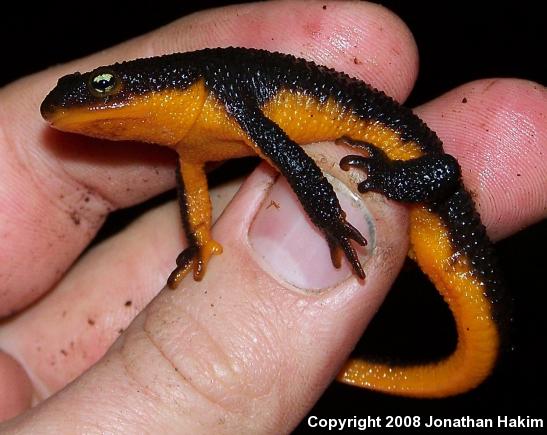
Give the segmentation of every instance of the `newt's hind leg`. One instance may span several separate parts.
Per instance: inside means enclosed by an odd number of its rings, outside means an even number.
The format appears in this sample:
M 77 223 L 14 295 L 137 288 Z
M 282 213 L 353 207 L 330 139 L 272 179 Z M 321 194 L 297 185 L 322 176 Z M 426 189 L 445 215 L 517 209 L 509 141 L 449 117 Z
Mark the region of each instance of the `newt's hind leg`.
M 207 264 L 212 255 L 222 253 L 222 246 L 212 239 L 210 232 L 211 226 L 211 205 L 208 192 L 206 175 L 202 164 L 186 163 L 179 159 L 177 170 L 177 186 L 180 211 L 189 246 L 176 259 L 177 268 L 169 275 L 168 284 L 170 288 L 175 288 L 186 275 L 193 269 L 194 279 L 199 281 L 203 278 Z
M 337 140 L 337 144 L 345 144 L 368 151 L 368 158 L 361 155 L 349 155 L 340 160 L 340 167 L 347 171 L 351 167 L 364 169 L 368 177 L 357 187 L 361 193 L 372 191 L 380 193 L 391 199 L 404 202 L 430 202 L 446 197 L 459 186 L 461 174 L 459 165 L 455 158 L 447 154 L 429 154 L 410 160 L 392 160 L 380 149 L 366 142 L 354 141 L 347 138 Z

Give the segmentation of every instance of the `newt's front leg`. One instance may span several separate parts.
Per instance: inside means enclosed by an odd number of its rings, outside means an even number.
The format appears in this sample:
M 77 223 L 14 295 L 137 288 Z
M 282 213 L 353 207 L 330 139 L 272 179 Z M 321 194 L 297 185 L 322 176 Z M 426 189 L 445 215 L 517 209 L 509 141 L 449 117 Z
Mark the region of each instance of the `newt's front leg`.
M 258 155 L 267 161 L 274 167 L 286 178 L 312 222 L 323 232 L 329 248 L 333 265 L 340 268 L 342 256 L 345 255 L 359 278 L 364 279 L 365 274 L 355 249 L 352 245 L 352 240 L 362 246 L 366 246 L 367 240 L 346 219 L 346 215 L 340 205 L 334 190 L 312 158 L 307 155 L 301 146 L 288 137 L 286 133 L 274 122 L 265 116 L 258 106 L 246 99 L 229 96 L 224 96 L 228 109 L 248 136 L 248 145 L 253 148 Z
M 207 264 L 212 255 L 222 253 L 222 246 L 211 238 L 211 205 L 208 191 L 206 175 L 202 164 L 188 162 L 182 157 L 178 161 L 177 174 L 177 190 L 181 216 L 186 234 L 188 246 L 178 257 L 176 261 L 178 267 L 169 275 L 168 284 L 170 288 L 175 288 L 193 267 L 194 279 L 199 281 L 203 278 Z

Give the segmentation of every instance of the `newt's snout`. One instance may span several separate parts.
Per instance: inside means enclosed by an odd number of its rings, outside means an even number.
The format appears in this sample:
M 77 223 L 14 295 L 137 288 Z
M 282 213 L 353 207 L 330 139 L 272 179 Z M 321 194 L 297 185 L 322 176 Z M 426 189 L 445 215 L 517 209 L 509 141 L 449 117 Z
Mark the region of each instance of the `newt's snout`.
M 59 79 L 57 84 L 53 90 L 46 96 L 40 107 L 40 111 L 43 118 L 52 123 L 54 116 L 60 112 L 61 110 L 76 106 L 81 105 L 86 101 L 86 84 L 82 74 L 76 71 L 76 73 L 64 76 Z

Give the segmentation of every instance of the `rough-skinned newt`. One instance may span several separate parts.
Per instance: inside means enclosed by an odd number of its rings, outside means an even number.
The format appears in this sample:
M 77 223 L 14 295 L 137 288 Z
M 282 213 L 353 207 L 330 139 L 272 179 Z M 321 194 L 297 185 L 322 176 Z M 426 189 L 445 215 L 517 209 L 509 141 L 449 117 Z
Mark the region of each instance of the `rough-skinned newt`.
M 301 145 L 330 140 L 348 144 L 357 153 L 343 158 L 340 163 L 341 169 L 358 168 L 366 172 L 366 179 L 357 186 L 360 192 L 376 191 L 393 200 L 406 203 L 410 209 L 410 255 L 436 286 L 453 313 L 458 336 L 456 350 L 449 356 L 437 362 L 404 366 L 376 363 L 359 359 L 351 359 L 339 375 L 342 382 L 385 392 L 415 397 L 442 397 L 464 392 L 480 384 L 491 372 L 500 353 L 506 316 L 502 310 L 504 295 L 489 241 L 470 194 L 463 185 L 459 166 L 454 157 L 444 153 L 440 139 L 418 117 L 386 95 L 361 81 L 322 66 L 288 55 L 260 50 L 239 48 L 217 48 L 118 63 L 83 74 L 76 73 L 62 77 L 41 105 L 42 116 L 59 130 L 114 140 L 137 140 L 173 147 L 179 154 L 177 180 L 180 208 L 189 246 L 179 256 L 168 283 L 173 289 L 190 270 L 196 280 L 202 279 L 211 256 L 221 253 L 222 248 L 211 236 L 211 210 L 204 164 L 256 154 L 267 161 L 286 178 L 312 221 L 323 233 L 330 249 L 334 266 L 339 267 L 343 254 L 349 260 L 358 279 L 365 279 L 365 274 L 353 245 L 364 245 L 367 240 L 346 219 L 333 189 L 313 159 L 308 156 Z

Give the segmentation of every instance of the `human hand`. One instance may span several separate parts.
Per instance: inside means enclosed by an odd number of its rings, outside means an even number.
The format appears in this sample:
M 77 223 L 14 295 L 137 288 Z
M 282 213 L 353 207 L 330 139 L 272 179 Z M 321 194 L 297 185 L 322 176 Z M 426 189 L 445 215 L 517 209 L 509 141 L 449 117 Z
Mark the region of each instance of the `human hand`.
M 387 11 L 367 4 L 328 3 L 328 17 L 320 8 L 282 4 L 252 5 L 221 11 L 207 12 L 184 19 L 159 32 L 83 60 L 23 80 L 1 90 L 3 138 L 2 185 L 10 187 L 0 197 L 4 240 L 0 274 L 5 277 L 1 288 L 3 314 L 18 310 L 21 314 L 6 321 L 0 328 L 0 347 L 21 362 L 26 371 L 19 369 L 10 357 L 4 355 L 0 381 L 8 392 L 0 409 L 24 409 L 32 392 L 39 401 L 68 383 L 101 356 L 130 321 L 163 286 L 182 239 L 175 208 L 170 206 L 151 212 L 122 233 L 90 251 L 57 283 L 92 237 L 109 210 L 142 201 L 172 184 L 171 156 L 167 151 L 133 144 L 113 144 L 49 132 L 38 116 L 38 104 L 60 75 L 123 59 L 221 45 L 251 45 L 300 55 L 357 76 L 403 101 L 416 75 L 416 50 L 407 29 Z M 16 423 L 28 429 L 34 424 L 60 431 L 76 427 L 95 427 L 131 431 L 212 427 L 222 420 L 226 432 L 248 429 L 277 431 L 293 427 L 333 377 L 378 305 L 406 252 L 404 234 L 392 234 L 389 227 L 404 228 L 404 208 L 373 200 L 377 250 L 381 253 L 368 260 L 366 285 L 361 287 L 351 280 L 320 295 L 298 295 L 263 271 L 248 247 L 247 231 L 271 181 L 271 173 L 263 169 L 249 180 L 215 228 L 226 254 L 214 260 L 204 283 L 185 282 L 184 289 L 164 293 L 149 306 L 98 365 L 62 392 Z M 416 110 L 463 165 L 466 184 L 478 194 L 477 202 L 490 234 L 499 239 L 541 217 L 545 200 L 540 189 L 545 168 L 533 167 L 544 140 L 544 90 L 527 82 L 505 80 L 476 82 L 460 88 Z M 310 228 L 283 182 L 275 185 L 281 207 L 273 223 L 278 231 L 285 223 L 298 233 Z M 323 239 L 311 230 L 304 245 L 309 252 L 324 252 L 324 258 L 304 261 L 315 268 L 334 273 Z M 297 22 L 290 40 L 270 40 L 289 16 L 304 16 L 286 8 L 306 8 L 307 23 Z M 256 35 L 246 15 L 261 17 L 263 40 Z M 525 151 L 490 155 L 501 146 Z M 507 120 L 516 116 L 529 122 L 512 123 L 517 129 L 508 129 Z M 221 34 L 206 31 L 220 22 L 225 23 Z M 28 304 L 52 288 L 51 292 L 31 308 Z M 191 26 L 202 29 L 202 40 L 196 40 Z M 307 32 L 320 23 L 321 33 Z M 530 125 L 542 133 L 531 135 Z M 290 239 L 278 243 L 291 245 Z

